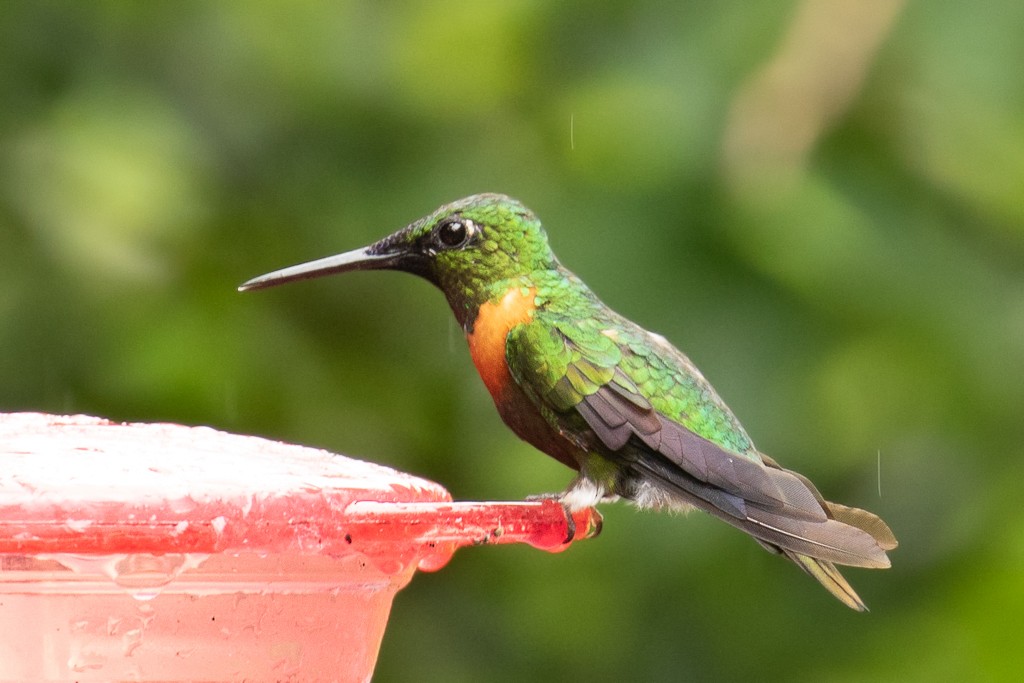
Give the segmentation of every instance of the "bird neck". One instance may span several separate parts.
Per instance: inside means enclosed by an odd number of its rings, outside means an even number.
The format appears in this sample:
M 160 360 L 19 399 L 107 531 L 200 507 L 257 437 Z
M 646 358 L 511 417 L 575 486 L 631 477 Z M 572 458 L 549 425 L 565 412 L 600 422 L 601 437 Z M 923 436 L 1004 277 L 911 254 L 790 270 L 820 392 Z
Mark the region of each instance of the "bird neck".
M 532 292 L 531 312 L 534 308 L 553 306 L 557 309 L 587 309 L 587 304 L 598 303 L 596 298 L 580 279 L 556 262 L 552 268 L 533 271 L 507 278 L 486 282 L 477 280 L 460 283 L 456 286 L 446 286 L 442 288 L 457 319 L 467 335 L 472 335 L 482 310 L 494 310 L 512 291 Z

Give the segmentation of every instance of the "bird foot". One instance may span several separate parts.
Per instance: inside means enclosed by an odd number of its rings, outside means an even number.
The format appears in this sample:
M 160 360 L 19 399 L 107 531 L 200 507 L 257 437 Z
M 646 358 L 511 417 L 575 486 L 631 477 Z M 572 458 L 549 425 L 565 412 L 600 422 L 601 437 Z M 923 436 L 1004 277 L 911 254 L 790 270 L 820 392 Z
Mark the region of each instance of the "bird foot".
M 526 500 L 531 502 L 554 501 L 560 504 L 563 509 L 566 521 L 566 536 L 561 543 L 568 544 L 574 540 L 576 533 L 576 523 L 573 514 L 573 509 L 569 504 L 563 501 L 563 494 L 546 493 L 544 494 L 533 494 L 526 497 Z

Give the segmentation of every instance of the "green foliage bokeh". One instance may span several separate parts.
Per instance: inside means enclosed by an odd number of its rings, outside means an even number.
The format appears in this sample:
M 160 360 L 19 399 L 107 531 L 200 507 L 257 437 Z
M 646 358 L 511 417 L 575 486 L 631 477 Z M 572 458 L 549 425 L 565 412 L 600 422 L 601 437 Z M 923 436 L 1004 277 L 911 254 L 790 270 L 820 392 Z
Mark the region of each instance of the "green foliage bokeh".
M 873 612 L 854 615 L 793 568 L 720 523 L 699 515 L 672 517 L 607 505 L 605 534 L 557 556 L 518 547 L 465 549 L 440 573 L 420 575 L 398 596 L 380 657 L 377 679 L 418 681 L 623 680 L 999 680 L 1024 670 L 1018 635 L 1024 616 L 1024 519 L 1017 501 L 1024 476 L 1024 40 L 1024 3 L 1014 2 L 551 3 L 462 1 L 393 3 L 7 2 L 0 21 L 0 409 L 90 413 L 116 419 L 198 424 L 329 448 L 437 480 L 461 499 L 508 499 L 564 488 L 571 473 L 515 439 L 499 421 L 439 293 L 403 274 L 366 273 L 241 296 L 236 284 L 264 271 L 361 246 L 460 196 L 489 190 L 515 195 L 542 216 L 557 254 L 613 307 L 688 351 L 735 410 L 761 449 L 812 478 L 829 498 L 879 512 L 902 540 L 888 572 L 847 572 Z

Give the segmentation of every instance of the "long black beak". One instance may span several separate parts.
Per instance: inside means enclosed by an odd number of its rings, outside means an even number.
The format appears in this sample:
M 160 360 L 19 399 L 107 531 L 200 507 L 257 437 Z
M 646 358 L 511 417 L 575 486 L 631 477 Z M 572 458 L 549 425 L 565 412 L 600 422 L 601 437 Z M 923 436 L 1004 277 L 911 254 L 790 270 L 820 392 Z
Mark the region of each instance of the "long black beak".
M 395 266 L 400 255 L 394 253 L 376 254 L 369 251 L 372 246 L 359 249 L 274 271 L 249 280 L 238 287 L 239 292 L 262 289 L 290 282 L 316 278 L 332 274 L 360 270 L 388 269 Z

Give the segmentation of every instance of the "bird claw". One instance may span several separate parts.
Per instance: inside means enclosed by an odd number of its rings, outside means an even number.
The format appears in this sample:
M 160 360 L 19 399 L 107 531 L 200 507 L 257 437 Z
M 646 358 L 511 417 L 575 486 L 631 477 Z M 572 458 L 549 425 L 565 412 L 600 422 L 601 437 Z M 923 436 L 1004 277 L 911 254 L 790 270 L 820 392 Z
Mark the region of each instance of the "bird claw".
M 572 508 L 562 500 L 564 494 L 549 493 L 528 495 L 525 500 L 531 502 L 553 501 L 558 503 L 563 509 L 566 522 L 566 537 L 562 540 L 563 545 L 567 545 L 574 540 L 576 533 L 576 522 L 574 517 Z
M 566 537 L 563 541 L 563 545 L 566 545 L 572 542 L 575 537 L 576 531 L 576 523 L 572 511 L 568 505 L 564 503 L 561 503 L 565 515 L 567 531 L 566 532 Z

